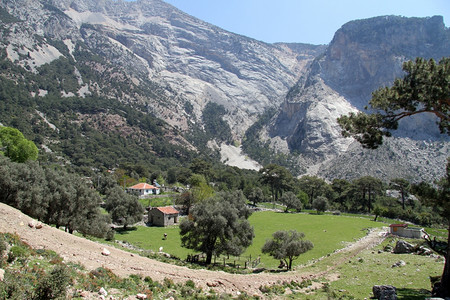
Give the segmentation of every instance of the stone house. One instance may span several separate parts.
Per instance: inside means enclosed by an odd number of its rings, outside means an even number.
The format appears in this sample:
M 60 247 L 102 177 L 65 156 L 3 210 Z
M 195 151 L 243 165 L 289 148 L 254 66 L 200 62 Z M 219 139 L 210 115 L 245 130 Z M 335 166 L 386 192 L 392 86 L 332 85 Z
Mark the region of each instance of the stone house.
M 179 213 L 176 209 L 171 206 L 167 206 L 165 207 L 155 207 L 151 208 L 148 214 L 148 222 L 155 226 L 159 226 L 164 227 L 177 224 L 178 222 Z
M 135 194 L 139 196 L 139 197 L 143 197 L 149 195 L 156 194 L 154 195 L 160 194 L 160 188 L 156 186 L 145 183 L 140 183 L 128 188 L 127 187 L 127 192 Z
M 390 224 L 390 233 L 401 237 L 410 238 L 420 239 L 424 237 L 425 236 L 425 232 L 423 228 L 415 227 L 409 227 L 408 224 Z

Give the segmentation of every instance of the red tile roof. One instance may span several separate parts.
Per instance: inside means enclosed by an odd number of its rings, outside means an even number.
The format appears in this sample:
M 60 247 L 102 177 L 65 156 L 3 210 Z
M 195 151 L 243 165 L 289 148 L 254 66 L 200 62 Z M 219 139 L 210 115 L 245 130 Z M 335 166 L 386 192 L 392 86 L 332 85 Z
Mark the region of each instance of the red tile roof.
M 140 190 L 149 189 L 159 189 L 159 188 L 149 184 L 145 183 L 141 183 L 137 184 L 131 187 L 128 188 L 131 189 L 136 189 Z
M 393 227 L 405 227 L 405 228 L 409 226 L 406 224 L 391 224 L 388 226 Z
M 171 206 L 167 206 L 165 207 L 156 207 L 156 209 L 157 209 L 163 213 L 166 214 L 178 214 L 179 212 Z

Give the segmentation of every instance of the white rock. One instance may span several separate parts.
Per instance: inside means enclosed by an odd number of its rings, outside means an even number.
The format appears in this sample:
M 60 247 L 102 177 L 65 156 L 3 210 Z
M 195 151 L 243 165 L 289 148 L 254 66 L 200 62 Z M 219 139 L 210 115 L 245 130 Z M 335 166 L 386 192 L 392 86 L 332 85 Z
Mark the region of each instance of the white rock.
M 105 248 L 104 248 L 102 252 L 102 255 L 107 256 L 109 256 L 111 254 L 109 250 Z
M 1 283 L 4 279 L 5 270 L 1 269 L 0 270 L 0 281 Z
M 106 297 L 108 294 L 106 290 L 102 287 L 101 287 L 98 293 L 101 295 Z

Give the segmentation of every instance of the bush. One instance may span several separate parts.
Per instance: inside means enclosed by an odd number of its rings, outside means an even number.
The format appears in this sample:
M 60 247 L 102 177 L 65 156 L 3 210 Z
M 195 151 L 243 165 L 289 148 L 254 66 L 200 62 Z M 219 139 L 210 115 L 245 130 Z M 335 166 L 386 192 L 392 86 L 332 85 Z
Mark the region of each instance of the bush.
M 51 272 L 45 276 L 39 281 L 35 291 L 34 300 L 41 300 L 61 298 L 65 298 L 67 293 L 67 288 L 70 282 L 70 276 L 68 271 L 65 265 L 60 264 L 55 267 Z

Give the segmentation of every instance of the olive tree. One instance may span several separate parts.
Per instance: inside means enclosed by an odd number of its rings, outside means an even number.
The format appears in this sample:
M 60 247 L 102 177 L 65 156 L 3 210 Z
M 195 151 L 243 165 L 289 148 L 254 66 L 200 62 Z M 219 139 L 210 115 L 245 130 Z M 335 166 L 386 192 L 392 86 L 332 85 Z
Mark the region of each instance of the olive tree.
M 206 263 L 210 265 L 213 255 L 227 254 L 234 255 L 240 255 L 252 243 L 254 235 L 253 228 L 247 220 L 251 213 L 246 206 L 246 199 L 241 191 L 235 191 L 230 193 L 221 192 L 210 198 L 196 204 L 191 210 L 190 218 L 184 218 L 180 224 L 180 231 L 182 246 L 196 251 L 200 251 L 206 254 Z
M 308 240 L 302 240 L 305 236 L 304 233 L 298 232 L 295 230 L 286 231 L 285 230 L 274 232 L 271 239 L 267 240 L 261 249 L 262 253 L 266 253 L 275 258 L 283 261 L 285 266 L 287 270 L 291 270 L 293 260 L 297 259 L 300 255 L 312 249 L 314 244 Z

